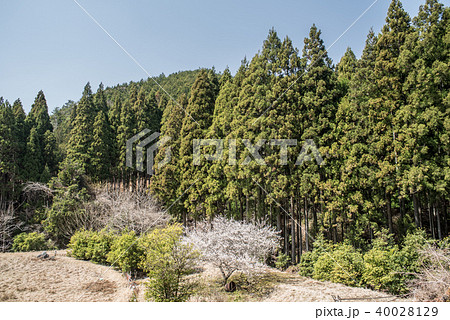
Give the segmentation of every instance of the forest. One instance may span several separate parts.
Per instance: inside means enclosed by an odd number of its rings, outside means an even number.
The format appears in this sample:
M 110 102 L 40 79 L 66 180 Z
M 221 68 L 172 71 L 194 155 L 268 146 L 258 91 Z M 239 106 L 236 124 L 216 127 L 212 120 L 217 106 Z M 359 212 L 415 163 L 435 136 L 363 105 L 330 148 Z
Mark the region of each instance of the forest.
M 89 228 L 85 219 L 73 218 L 87 213 L 85 205 L 97 197 L 96 190 L 103 188 L 112 192 L 147 192 L 173 220 L 189 227 L 219 217 L 248 222 L 265 222 L 279 232 L 281 239 L 278 254 L 294 265 L 301 263 L 302 256 L 314 250 L 316 238 L 332 245 L 343 243 L 361 251 L 368 251 L 381 233 L 398 245 L 409 235 L 421 229 L 428 239 L 442 240 L 449 235 L 450 211 L 450 8 L 435 0 L 427 0 L 412 19 L 397 0 L 392 0 L 381 33 L 370 30 L 361 56 L 357 58 L 350 47 L 336 64 L 329 57 L 318 27 L 313 24 L 299 51 L 288 36 L 282 39 L 272 27 L 260 50 L 250 59 L 244 58 L 234 76 L 228 68 L 219 73 L 215 68 L 186 71 L 105 88 L 101 83 L 95 94 L 88 82 L 79 101 L 69 101 L 50 115 L 44 93 L 38 93 L 29 113 L 25 113 L 20 98 L 12 103 L 0 98 L 0 204 L 1 220 L 0 245 L 3 251 L 10 250 L 14 236 L 24 231 L 41 231 L 59 247 L 64 248 L 79 227 Z M 126 141 L 144 129 L 172 138 L 158 149 L 155 163 L 164 158 L 167 150 L 171 150 L 171 161 L 163 166 L 155 165 L 152 177 L 126 166 Z M 193 143 L 195 139 L 223 139 L 225 158 L 215 161 L 201 160 L 200 165 L 193 165 Z M 287 165 L 280 164 L 280 146 L 265 143 L 258 148 L 265 161 L 264 166 L 254 160 L 243 166 L 250 152 L 243 143 L 244 138 L 255 144 L 258 140 L 295 139 L 300 143 L 287 149 Z M 321 165 L 312 160 L 296 165 L 295 160 L 306 140 L 312 140 L 323 158 Z M 228 149 L 236 140 L 236 164 L 228 161 Z M 67 220 L 81 222 L 68 231 Z M 212 153 L 214 148 L 203 148 L 203 154 Z

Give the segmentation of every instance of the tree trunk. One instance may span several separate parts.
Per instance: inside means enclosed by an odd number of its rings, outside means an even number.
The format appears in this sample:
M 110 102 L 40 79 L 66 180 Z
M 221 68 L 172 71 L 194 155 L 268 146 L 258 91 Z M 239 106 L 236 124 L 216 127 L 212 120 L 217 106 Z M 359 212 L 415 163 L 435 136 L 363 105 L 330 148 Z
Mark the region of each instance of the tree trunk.
M 290 205 L 291 225 L 291 243 L 292 241 L 291 248 L 291 261 L 294 265 L 295 264 L 297 263 L 296 254 L 296 245 L 295 228 L 296 224 L 295 222 L 294 203 L 293 197 L 291 195 L 290 201 Z
M 442 235 L 441 224 L 440 220 L 439 211 L 437 207 L 436 209 L 436 204 L 433 208 L 433 209 L 435 213 L 437 224 L 438 237 L 440 241 L 442 239 Z
M 392 234 L 393 232 L 392 213 L 391 200 L 391 198 L 390 194 L 386 192 L 386 196 L 387 216 L 389 232 L 390 233 Z
M 283 211 L 283 226 L 284 244 L 284 254 L 288 255 L 288 238 L 289 238 L 287 226 L 287 218 L 286 212 Z
M 309 215 L 308 208 L 308 204 L 307 199 L 306 197 L 304 201 L 305 223 L 305 249 L 308 253 L 309 249 L 309 226 L 308 213 Z
M 420 227 L 419 216 L 419 205 L 417 196 L 414 192 L 413 196 L 413 200 L 414 214 L 414 218 L 416 227 Z

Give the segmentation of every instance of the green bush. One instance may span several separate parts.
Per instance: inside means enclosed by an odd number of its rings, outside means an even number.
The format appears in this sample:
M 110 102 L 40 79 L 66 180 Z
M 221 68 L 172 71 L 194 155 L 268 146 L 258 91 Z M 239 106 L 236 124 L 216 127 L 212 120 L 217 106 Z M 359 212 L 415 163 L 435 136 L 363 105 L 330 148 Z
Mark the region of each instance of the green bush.
M 93 240 L 95 233 L 94 231 L 83 230 L 79 230 L 72 236 L 68 245 L 69 250 L 68 255 L 77 259 L 85 260 L 89 260 L 92 258 L 93 244 Z
M 134 231 L 131 232 L 125 231 L 120 236 L 116 237 L 112 243 L 111 247 L 111 251 L 107 255 L 107 261 L 124 272 L 136 272 L 141 271 L 142 260 L 145 259 L 144 250 L 141 244 L 139 239 L 136 235 Z
M 325 240 L 322 235 L 319 235 L 314 243 L 314 250 L 306 252 L 302 254 L 299 266 L 299 274 L 306 277 L 313 277 L 314 267 L 319 257 L 325 254 L 325 252 L 331 252 L 332 246 L 329 241 Z
M 21 233 L 14 237 L 13 242 L 12 251 L 16 252 L 23 251 L 38 251 L 51 249 L 50 243 L 45 240 L 45 235 L 41 233 L 35 232 L 30 233 Z
M 90 242 L 92 246 L 91 253 L 91 260 L 96 263 L 103 264 L 107 264 L 107 257 L 111 249 L 113 243 L 116 237 L 112 232 L 106 230 L 102 230 L 99 232 L 94 233 Z
M 419 260 L 420 251 L 427 243 L 426 236 L 423 231 L 415 231 L 407 234 L 403 241 L 401 248 L 394 244 L 393 237 L 384 230 L 377 233 L 370 250 L 363 255 L 351 245 L 345 244 L 332 245 L 322 238 L 318 238 L 314 244 L 314 251 L 303 253 L 299 267 L 299 274 L 303 276 L 312 277 L 319 280 L 325 280 L 345 284 L 350 286 L 361 285 L 368 286 L 376 290 L 383 290 L 395 294 L 402 294 L 408 292 L 407 283 L 411 281 L 420 269 Z M 441 245 L 446 245 L 444 240 Z
M 402 254 L 397 245 L 393 244 L 392 235 L 389 235 L 386 231 L 378 232 L 373 242 L 373 247 L 364 256 L 364 269 L 362 278 L 364 283 L 374 289 L 388 291 L 395 294 L 404 293 L 407 291 L 404 275 L 404 271 L 402 268 Z
M 175 224 L 162 229 L 157 229 L 141 238 L 141 244 L 147 253 L 146 258 L 142 263 L 142 268 L 148 273 L 149 279 L 145 284 L 147 288 L 145 295 L 145 299 L 161 302 L 175 302 L 186 301 L 193 292 L 196 284 L 192 279 L 188 280 L 186 276 L 194 271 L 195 266 L 198 254 L 189 244 L 183 243 L 181 238 L 183 230 L 180 224 Z
M 361 253 L 352 246 L 346 243 L 333 246 L 332 250 L 321 255 L 319 257 L 314 265 L 313 278 L 319 280 L 324 280 L 338 283 L 342 283 L 349 286 L 359 286 L 361 282 L 361 277 L 363 270 L 363 258 Z
M 422 230 L 418 230 L 407 234 L 403 241 L 402 247 L 400 251 L 400 263 L 402 267 L 401 269 L 406 273 L 410 273 L 410 274 L 419 272 L 420 266 L 419 259 L 420 251 L 425 248 L 427 241 L 425 232 Z M 412 279 L 412 275 L 405 275 L 406 277 Z
M 283 253 L 281 253 L 276 257 L 275 266 L 276 268 L 281 270 L 285 270 L 289 264 L 290 262 L 290 257 L 287 255 Z

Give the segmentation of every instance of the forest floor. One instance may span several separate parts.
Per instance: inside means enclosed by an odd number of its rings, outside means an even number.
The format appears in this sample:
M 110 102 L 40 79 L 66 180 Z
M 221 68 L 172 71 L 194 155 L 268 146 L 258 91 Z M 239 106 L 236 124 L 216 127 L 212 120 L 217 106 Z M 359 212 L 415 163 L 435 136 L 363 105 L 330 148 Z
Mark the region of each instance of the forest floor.
M 41 260 L 37 258 L 38 252 L 16 253 L 0 253 L 0 301 L 130 301 L 132 291 L 125 277 L 119 272 L 108 267 L 67 257 L 64 251 L 50 252 L 51 259 Z M 232 276 L 232 280 L 237 284 L 237 290 L 232 293 L 226 292 L 221 284 L 220 272 L 211 266 L 204 264 L 197 274 L 192 276 L 198 280 L 197 292 L 189 301 L 283 301 L 334 301 L 333 296 L 338 296 L 343 299 L 363 299 L 369 301 L 404 301 L 384 293 L 361 288 L 354 288 L 339 284 L 318 281 L 300 276 L 295 273 L 285 272 L 268 268 L 266 272 L 250 278 L 243 274 L 238 273 Z M 138 301 L 144 301 L 143 293 L 145 278 L 137 281 L 139 285 Z

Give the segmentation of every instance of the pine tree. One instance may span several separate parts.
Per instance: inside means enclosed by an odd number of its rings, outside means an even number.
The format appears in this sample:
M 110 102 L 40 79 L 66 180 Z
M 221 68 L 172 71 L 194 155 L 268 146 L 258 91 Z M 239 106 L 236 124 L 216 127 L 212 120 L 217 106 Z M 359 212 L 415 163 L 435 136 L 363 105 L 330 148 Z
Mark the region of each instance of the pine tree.
M 24 180 L 25 176 L 25 170 L 24 166 L 26 153 L 27 135 L 27 130 L 25 120 L 26 120 L 26 116 L 20 99 L 17 99 L 12 105 L 15 120 L 14 135 L 17 142 L 16 147 L 16 157 L 14 161 L 16 161 L 17 165 L 18 172 L 17 172 L 19 180 Z
M 92 130 L 94 127 L 94 122 L 96 115 L 96 108 L 94 104 L 91 88 L 89 83 L 87 83 L 84 89 L 83 94 L 77 105 L 74 119 L 73 128 L 71 131 L 67 149 L 67 157 L 72 161 L 76 161 L 81 164 L 88 175 L 92 175 L 94 171 L 92 164 L 92 159 L 91 148 L 93 141 Z
M 444 170 L 438 168 L 445 167 L 445 147 L 449 143 L 445 139 L 448 128 L 445 128 L 445 119 L 449 117 L 448 104 L 444 99 L 448 95 L 449 79 L 448 64 L 449 52 L 445 42 L 449 16 L 445 17 L 444 6 L 435 0 L 428 0 L 419 10 L 418 16 L 413 20 L 415 28 L 408 36 L 402 49 L 399 59 L 400 70 L 407 75 L 403 88 L 403 94 L 407 97 L 405 105 L 396 115 L 395 120 L 399 127 L 397 149 L 401 151 L 398 156 L 399 184 L 401 201 L 407 201 L 410 196 L 413 200 L 414 214 L 416 226 L 422 226 L 422 220 L 419 214 L 419 210 L 428 211 L 428 223 L 432 236 L 436 238 L 442 238 L 446 216 L 441 203 L 447 196 L 448 176 Z
M 336 71 L 338 77 L 338 81 L 348 86 L 348 84 L 351 80 L 356 70 L 357 66 L 357 60 L 355 55 L 351 49 L 352 48 L 348 47 L 344 55 L 341 59 L 337 66 Z
M 108 108 L 106 98 L 104 92 L 104 87 L 102 83 L 101 82 L 96 93 L 94 96 L 94 102 L 95 110 L 96 114 L 101 111 L 105 114 L 109 113 L 108 112 Z
M 46 131 L 53 131 L 53 129 L 48 112 L 47 102 L 46 101 L 45 96 L 42 90 L 38 92 L 38 94 L 32 106 L 31 110 L 26 119 L 27 128 L 29 133 L 32 127 L 36 128 L 38 134 L 43 136 Z
M 92 155 L 91 162 L 93 170 L 93 178 L 97 181 L 106 181 L 111 175 L 114 156 L 112 147 L 114 139 L 109 122 L 104 111 L 100 109 L 95 119 L 94 123 L 93 140 L 89 152 Z
M 120 124 L 117 130 L 118 159 L 118 168 L 122 174 L 122 179 L 127 178 L 123 175 L 131 172 L 131 170 L 126 168 L 126 144 L 127 140 L 133 137 L 136 133 L 136 118 L 134 110 L 134 105 L 136 102 L 137 97 L 136 86 L 131 86 L 130 91 L 129 98 L 122 104 L 122 108 L 120 112 Z
M 314 203 L 321 208 L 322 214 L 321 218 L 330 236 L 336 242 L 337 234 L 336 221 L 341 208 L 335 208 L 336 203 L 332 201 L 337 195 L 337 182 L 334 171 L 336 166 L 328 162 L 327 157 L 331 152 L 331 148 L 334 141 L 333 125 L 340 93 L 337 87 L 337 80 L 332 68 L 332 61 L 328 56 L 319 30 L 314 24 L 310 30 L 309 37 L 304 40 L 305 45 L 302 56 L 307 72 L 302 78 L 303 82 L 302 96 L 299 102 L 300 106 L 300 115 L 299 122 L 301 133 L 299 141 L 304 142 L 309 138 L 314 141 L 325 161 L 320 168 L 316 161 L 305 163 L 296 167 L 296 176 L 299 182 L 299 194 L 305 204 L 304 214 L 306 219 L 310 211 L 309 206 Z
M 48 112 L 48 108 L 43 91 L 39 91 L 30 112 L 25 119 L 25 123 L 28 139 L 26 149 L 27 149 L 24 167 L 25 167 L 25 176 L 28 180 L 48 182 L 44 180 L 48 177 L 48 174 L 43 175 L 45 168 L 51 173 L 56 173 L 57 164 L 59 160 L 57 156 L 56 144 L 52 135 L 53 129 Z
M 43 150 L 41 137 L 36 127 L 32 127 L 28 140 L 27 145 L 25 169 L 26 173 L 26 179 L 29 181 L 39 181 L 45 168 L 45 164 L 43 154 Z
M 376 56 L 374 72 L 376 95 L 368 102 L 371 113 L 368 117 L 369 125 L 372 129 L 372 133 L 369 142 L 371 152 L 378 161 L 375 175 L 377 179 L 376 184 L 380 189 L 379 197 L 384 198 L 384 209 L 389 230 L 393 233 L 393 213 L 392 206 L 393 196 L 397 192 L 396 183 L 398 172 L 398 150 L 396 141 L 398 137 L 399 125 L 395 120 L 395 114 L 400 111 L 406 102 L 406 98 L 402 92 L 402 86 L 406 76 L 398 67 L 398 61 L 400 54 L 400 49 L 405 42 L 408 35 L 411 31 L 409 15 L 403 10 L 401 2 L 397 0 L 393 0 L 388 10 L 386 21 L 376 45 Z
M 184 210 L 182 203 L 176 201 L 178 196 L 177 192 L 181 182 L 179 162 L 179 149 L 181 137 L 180 134 L 182 128 L 183 120 L 188 103 L 187 99 L 183 94 L 178 100 L 177 105 L 170 99 L 163 113 L 160 139 L 168 138 L 169 140 L 160 146 L 156 155 L 154 169 L 155 173 L 152 177 L 150 187 L 151 192 L 163 203 L 168 207 L 171 214 L 181 219 L 181 214 Z M 159 166 L 169 155 L 170 159 L 169 162 Z
M 182 179 L 179 190 L 179 194 L 186 192 L 184 204 L 188 213 L 192 214 L 193 218 L 197 218 L 205 213 L 203 193 L 204 181 L 200 181 L 206 176 L 204 161 L 198 166 L 194 165 L 192 148 L 193 148 L 194 139 L 204 139 L 206 131 L 212 123 L 212 116 L 214 111 L 215 91 L 214 85 L 211 81 L 206 70 L 202 70 L 198 75 L 191 90 L 191 94 L 183 122 L 181 131 L 180 152 L 180 172 Z
M 15 176 L 17 171 L 17 164 L 14 160 L 16 157 L 16 148 L 14 136 L 15 124 L 13 111 L 8 101 L 4 101 L 2 97 L 0 97 L 0 180 L 0 208 L 5 209 L 13 200 L 13 193 Z

